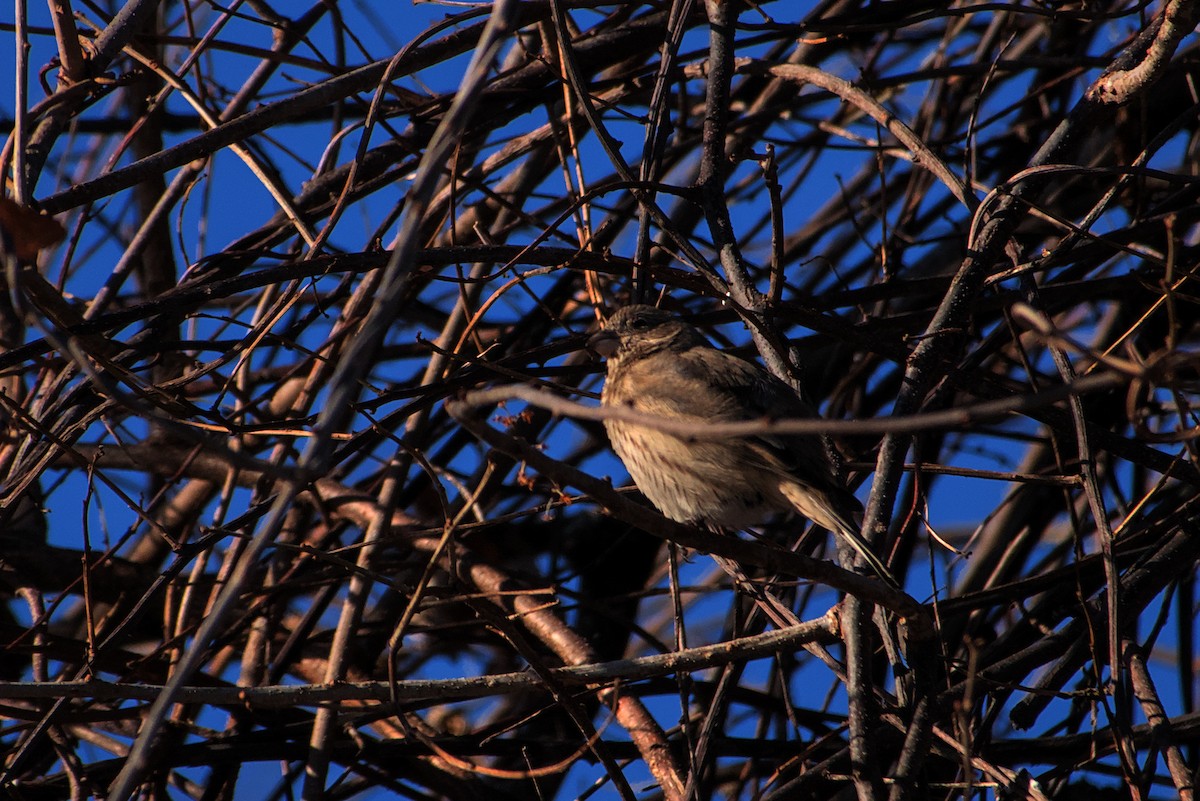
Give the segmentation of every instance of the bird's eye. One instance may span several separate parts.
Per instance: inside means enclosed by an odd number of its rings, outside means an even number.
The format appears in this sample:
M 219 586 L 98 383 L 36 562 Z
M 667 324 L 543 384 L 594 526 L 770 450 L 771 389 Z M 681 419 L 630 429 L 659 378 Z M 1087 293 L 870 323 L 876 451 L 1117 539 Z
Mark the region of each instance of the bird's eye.
M 635 330 L 641 331 L 650 328 L 650 322 L 648 319 L 641 317 L 635 317 L 631 322 L 631 327 Z

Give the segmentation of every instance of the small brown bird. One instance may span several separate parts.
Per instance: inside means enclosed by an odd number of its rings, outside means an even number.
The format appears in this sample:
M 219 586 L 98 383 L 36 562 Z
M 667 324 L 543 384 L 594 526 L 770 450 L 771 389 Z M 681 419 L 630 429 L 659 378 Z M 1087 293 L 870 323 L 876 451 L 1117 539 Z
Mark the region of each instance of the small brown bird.
M 642 493 L 669 519 L 719 530 L 739 529 L 760 524 L 778 512 L 796 512 L 845 539 L 879 576 L 895 587 L 897 582 L 859 534 L 854 515 L 861 513 L 861 504 L 835 477 L 825 445 L 816 436 L 766 435 L 741 438 L 690 440 L 625 421 L 604 420 L 613 447 Z M 815 416 L 813 411 L 786 384 L 757 365 L 714 348 L 699 331 L 667 312 L 643 304 L 620 308 L 588 342 L 589 348 L 607 359 L 607 377 L 602 394 L 602 405 L 628 408 L 653 416 L 694 421 L 699 429 L 708 423 Z

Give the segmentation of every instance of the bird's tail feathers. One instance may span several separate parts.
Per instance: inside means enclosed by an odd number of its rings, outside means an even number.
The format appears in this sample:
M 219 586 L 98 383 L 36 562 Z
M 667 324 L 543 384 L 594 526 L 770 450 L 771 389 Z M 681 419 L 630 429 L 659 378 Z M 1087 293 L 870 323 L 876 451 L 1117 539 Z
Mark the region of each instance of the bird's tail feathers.
M 818 525 L 827 529 L 844 539 L 878 576 L 893 588 L 900 589 L 899 583 L 885 565 L 859 533 L 860 527 L 855 524 L 851 516 L 836 508 L 836 502 L 818 490 L 796 483 L 786 482 L 779 488 L 783 494 L 800 513 Z
M 833 528 L 835 534 L 842 537 L 881 579 L 896 589 L 900 589 L 899 583 L 891 572 L 862 537 L 858 530 L 846 521 L 838 519 L 839 524 Z

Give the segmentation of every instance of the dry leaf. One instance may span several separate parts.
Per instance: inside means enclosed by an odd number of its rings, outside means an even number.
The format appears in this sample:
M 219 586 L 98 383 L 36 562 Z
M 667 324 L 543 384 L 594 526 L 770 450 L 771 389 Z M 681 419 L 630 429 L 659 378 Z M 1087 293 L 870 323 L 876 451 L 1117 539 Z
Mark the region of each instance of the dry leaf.
M 52 246 L 64 238 L 66 232 L 62 225 L 52 217 L 17 203 L 9 198 L 0 196 L 0 225 L 6 240 L 10 242 L 17 257 L 23 261 L 33 261 L 42 249 Z

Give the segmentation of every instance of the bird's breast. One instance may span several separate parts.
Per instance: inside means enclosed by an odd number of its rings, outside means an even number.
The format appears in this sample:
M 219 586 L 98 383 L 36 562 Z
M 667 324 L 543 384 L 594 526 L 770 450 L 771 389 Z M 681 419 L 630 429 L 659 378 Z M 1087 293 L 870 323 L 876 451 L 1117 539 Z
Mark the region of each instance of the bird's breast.
M 778 482 L 753 465 L 751 455 L 742 443 L 732 440 L 691 440 L 644 426 L 616 421 L 605 421 L 614 450 L 625 465 L 637 487 L 664 515 L 679 522 L 703 524 L 724 528 L 743 528 L 760 524 L 779 509 L 777 494 L 770 492 L 771 485 Z

